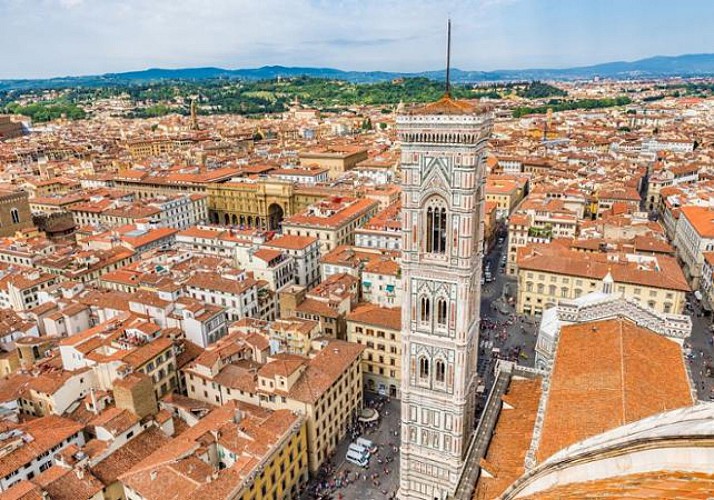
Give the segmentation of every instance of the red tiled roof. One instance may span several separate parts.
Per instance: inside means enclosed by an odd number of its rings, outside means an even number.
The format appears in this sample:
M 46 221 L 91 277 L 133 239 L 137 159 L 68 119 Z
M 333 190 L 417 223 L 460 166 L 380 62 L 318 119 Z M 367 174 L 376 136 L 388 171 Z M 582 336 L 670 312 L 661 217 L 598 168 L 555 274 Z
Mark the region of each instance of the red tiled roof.
M 543 461 L 558 451 L 581 440 L 657 413 L 693 404 L 689 380 L 684 363 L 681 347 L 675 342 L 623 319 L 614 319 L 564 326 L 561 330 L 551 377 L 545 416 L 537 454 L 538 460 Z

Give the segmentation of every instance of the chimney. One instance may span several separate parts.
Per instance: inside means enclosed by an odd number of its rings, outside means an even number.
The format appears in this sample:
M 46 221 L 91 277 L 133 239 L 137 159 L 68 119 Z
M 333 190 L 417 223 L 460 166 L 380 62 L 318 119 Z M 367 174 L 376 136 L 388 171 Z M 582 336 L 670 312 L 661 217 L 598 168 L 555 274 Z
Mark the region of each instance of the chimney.
M 97 402 L 95 394 L 94 388 L 90 388 L 90 394 L 92 406 L 92 410 L 95 415 L 99 415 L 99 412 L 97 406 Z
M 156 470 L 152 470 L 150 473 L 150 480 L 152 481 L 156 480 L 157 476 L 157 472 Z

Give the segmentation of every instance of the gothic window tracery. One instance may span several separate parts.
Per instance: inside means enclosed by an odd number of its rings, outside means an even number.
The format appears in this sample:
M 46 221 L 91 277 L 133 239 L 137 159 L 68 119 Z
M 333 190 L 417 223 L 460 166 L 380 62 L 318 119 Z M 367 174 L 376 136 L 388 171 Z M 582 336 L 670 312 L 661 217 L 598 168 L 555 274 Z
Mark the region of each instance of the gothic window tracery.
M 447 212 L 445 202 L 439 197 L 434 197 L 426 203 L 426 251 L 430 253 L 442 254 L 446 253 L 447 232 Z
M 441 297 L 436 300 L 436 318 L 437 326 L 443 328 L 447 327 L 447 308 L 448 310 L 447 302 L 445 298 Z
M 435 378 L 436 382 L 441 383 L 445 383 L 446 367 L 446 363 L 440 359 L 435 362 Z
M 420 300 L 420 321 L 423 323 L 427 323 L 430 321 L 431 309 L 431 302 L 429 298 L 423 295 Z
M 429 377 L 429 361 L 425 356 L 421 356 L 419 359 L 419 377 L 422 379 L 428 379 Z

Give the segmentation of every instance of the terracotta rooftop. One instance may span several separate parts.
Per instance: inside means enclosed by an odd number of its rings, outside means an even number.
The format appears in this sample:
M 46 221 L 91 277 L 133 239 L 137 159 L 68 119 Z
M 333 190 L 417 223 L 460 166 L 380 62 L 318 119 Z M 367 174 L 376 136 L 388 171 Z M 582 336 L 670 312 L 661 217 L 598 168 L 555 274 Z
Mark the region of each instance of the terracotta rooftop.
M 482 460 L 480 465 L 489 475 L 483 474 L 479 478 L 473 498 L 475 500 L 490 500 L 503 493 L 505 489 L 524 473 L 524 461 L 532 438 L 541 392 L 541 379 L 514 379 L 510 383 L 507 393 L 502 398 L 504 404 L 499 416 L 485 459 Z
M 671 290 L 676 290 L 688 292 L 690 288 L 678 263 L 673 257 L 666 255 L 658 255 L 652 260 L 645 260 L 637 262 L 624 258 L 613 259 L 610 255 L 603 253 L 586 253 L 569 250 L 553 245 L 533 244 L 518 250 L 517 257 L 518 266 L 521 270 L 559 274 L 598 280 L 602 279 L 610 272 L 615 282 L 646 286 Z
M 355 307 L 347 317 L 348 321 L 358 322 L 399 331 L 401 330 L 401 315 L 402 311 L 401 307 L 388 308 L 379 306 L 371 303 L 363 303 Z
M 109 485 L 116 481 L 119 475 L 130 468 L 134 464 L 142 460 L 165 444 L 171 440 L 161 431 L 155 427 L 150 427 L 93 467 L 92 471 L 97 478 L 102 481 L 105 485 Z
M 281 248 L 288 250 L 301 250 L 306 248 L 317 241 L 317 238 L 308 236 L 284 235 L 267 242 L 265 246 Z
M 714 209 L 709 207 L 693 206 L 686 206 L 681 208 L 681 215 L 687 219 L 699 236 L 707 238 L 714 238 Z
M 564 326 L 561 330 L 551 377 L 544 421 L 537 452 L 537 460 L 543 461 L 558 451 L 581 440 L 657 413 L 693 404 L 689 378 L 685 367 L 681 347 L 673 341 L 623 319 L 614 319 Z
M 557 487 L 523 498 L 523 500 L 593 500 L 616 499 L 620 500 L 635 499 L 639 500 L 662 499 L 687 499 L 692 500 L 699 499 L 703 500 L 712 498 L 714 490 L 714 475 L 702 473 L 671 471 L 657 472 L 626 475 L 600 480 L 575 483 Z
M 0 462 L 0 477 L 4 477 L 41 455 L 72 436 L 82 430 L 83 426 L 71 420 L 56 416 L 50 415 L 21 425 L 16 428 L 21 431 L 32 436 L 33 440 L 26 442 L 18 448 L 4 456 Z
M 461 100 L 457 100 L 453 98 L 447 93 L 437 101 L 416 107 L 407 112 L 411 115 L 461 115 L 474 114 L 478 112 L 479 108 L 468 102 Z
M 290 391 L 290 397 L 309 404 L 313 404 L 333 385 L 352 363 L 359 359 L 364 349 L 363 345 L 355 344 L 338 340 L 331 340 L 315 357 L 311 359 L 306 369 Z
M 55 465 L 42 473 L 31 481 L 36 484 L 48 493 L 48 497 L 53 500 L 74 500 L 82 498 L 92 498 L 101 492 L 104 486 L 100 481 L 89 472 L 85 472 L 81 477 L 73 470 Z
M 377 208 L 379 204 L 375 201 L 364 198 L 360 199 L 335 197 L 330 200 L 324 200 L 306 209 L 302 213 L 290 216 L 284 220 L 283 226 L 316 227 L 334 228 L 339 227 Z

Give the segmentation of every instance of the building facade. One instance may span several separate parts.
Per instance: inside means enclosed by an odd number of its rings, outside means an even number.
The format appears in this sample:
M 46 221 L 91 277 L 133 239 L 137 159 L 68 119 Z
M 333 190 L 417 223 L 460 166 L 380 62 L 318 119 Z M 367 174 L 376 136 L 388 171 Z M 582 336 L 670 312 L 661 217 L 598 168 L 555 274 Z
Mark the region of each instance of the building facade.
M 355 238 L 354 234 L 356 229 L 361 227 L 377 213 L 378 203 L 364 198 L 334 197 L 328 200 L 323 200 L 309 207 L 301 213 L 285 219 L 282 227 L 285 235 L 314 237 L 318 239 L 322 256 L 340 245 L 353 245 Z
M 401 143 L 403 206 L 402 266 L 405 303 L 402 309 L 402 325 L 401 430 L 400 499 L 444 499 L 454 494 L 461 475 L 474 427 L 476 372 L 480 307 L 480 281 L 482 253 L 486 143 L 492 126 L 491 112 L 454 99 L 447 94 L 440 100 L 397 117 L 398 137 Z
M 0 237 L 12 236 L 17 231 L 28 228 L 32 226 L 32 220 L 28 198 L 28 193 L 21 191 L 0 191 Z
M 400 395 L 401 357 L 401 318 L 402 312 L 400 307 L 389 308 L 367 303 L 362 303 L 347 316 L 347 335 L 348 341 L 366 346 L 362 358 L 362 371 L 364 378 L 364 387 L 366 391 L 398 399 Z
M 682 272 L 674 258 L 665 255 L 653 256 L 628 254 L 618 255 L 578 252 L 570 250 L 560 250 L 544 247 L 529 247 L 521 251 L 518 260 L 518 288 L 516 310 L 518 314 L 539 315 L 565 299 L 572 300 L 597 290 L 607 279 L 612 282 L 614 292 L 660 313 L 669 314 L 682 314 L 685 305 L 686 295 L 690 289 Z
M 687 206 L 681 209 L 673 243 L 677 251 L 677 255 L 681 262 L 685 275 L 694 289 L 699 288 L 700 284 L 705 252 L 714 251 L 714 209 L 709 207 Z

